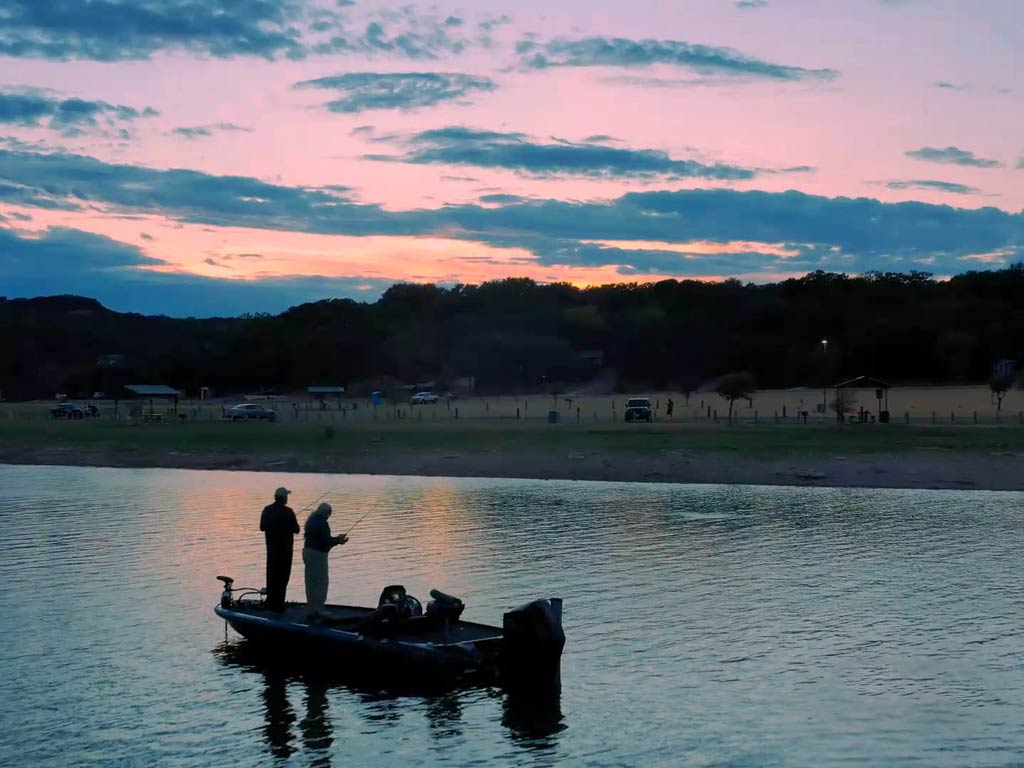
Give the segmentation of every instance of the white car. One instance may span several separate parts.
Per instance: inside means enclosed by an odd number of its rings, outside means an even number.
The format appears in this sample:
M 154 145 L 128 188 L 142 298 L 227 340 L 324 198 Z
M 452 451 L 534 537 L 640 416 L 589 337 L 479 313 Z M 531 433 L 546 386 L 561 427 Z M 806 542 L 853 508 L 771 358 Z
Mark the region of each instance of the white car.
M 438 399 L 437 395 L 429 392 L 419 392 L 412 396 L 410 400 L 410 405 L 425 404 L 430 404 L 437 403 Z
M 226 417 L 233 421 L 263 420 L 271 422 L 276 421 L 277 415 L 275 411 L 268 409 L 261 405 L 253 403 L 246 403 L 236 405 L 226 411 Z

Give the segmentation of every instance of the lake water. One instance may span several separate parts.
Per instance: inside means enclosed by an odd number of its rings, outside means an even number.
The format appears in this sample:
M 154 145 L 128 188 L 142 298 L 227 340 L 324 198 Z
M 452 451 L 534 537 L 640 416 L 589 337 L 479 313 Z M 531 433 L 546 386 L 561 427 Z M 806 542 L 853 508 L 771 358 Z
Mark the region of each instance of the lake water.
M 538 481 L 0 466 L 0 765 L 99 765 L 536 766 L 1008 766 L 1024 756 L 1024 595 L 1024 493 L 686 486 Z M 296 510 L 330 490 L 336 532 L 367 510 L 374 511 L 332 555 L 330 601 L 374 604 L 382 585 L 400 582 L 422 599 L 432 586 L 465 598 L 467 619 L 499 624 L 501 611 L 538 596 L 564 597 L 566 641 L 560 698 L 524 707 L 491 688 L 413 695 L 363 689 L 246 662 L 244 643 L 213 614 L 222 573 L 262 587 L 263 545 L 257 518 L 274 487 L 290 486 Z M 301 558 L 297 556 L 289 597 L 303 600 Z

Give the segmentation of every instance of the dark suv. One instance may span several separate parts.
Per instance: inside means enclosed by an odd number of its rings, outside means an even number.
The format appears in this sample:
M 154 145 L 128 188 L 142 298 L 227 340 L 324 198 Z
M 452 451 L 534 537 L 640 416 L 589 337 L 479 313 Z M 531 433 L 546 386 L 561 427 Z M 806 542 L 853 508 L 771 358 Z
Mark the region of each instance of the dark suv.
M 642 421 L 653 422 L 653 412 L 649 398 L 629 398 L 626 404 L 625 417 L 625 421 L 629 422 L 634 421 Z
M 86 417 L 86 409 L 79 405 L 67 402 L 63 402 L 50 410 L 54 418 L 75 419 L 80 419 Z

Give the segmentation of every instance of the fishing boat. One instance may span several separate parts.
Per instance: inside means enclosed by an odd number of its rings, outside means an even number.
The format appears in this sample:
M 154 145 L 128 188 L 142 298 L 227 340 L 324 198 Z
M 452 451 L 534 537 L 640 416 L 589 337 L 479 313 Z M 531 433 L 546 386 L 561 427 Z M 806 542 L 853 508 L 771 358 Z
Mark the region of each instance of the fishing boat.
M 504 684 L 547 683 L 557 676 L 565 638 L 562 626 L 562 600 L 557 598 L 537 599 L 504 614 L 501 627 L 464 621 L 460 618 L 465 606 L 462 600 L 432 589 L 426 609 L 399 584 L 385 587 L 376 608 L 328 604 L 314 617 L 308 616 L 305 603 L 287 603 L 283 611 L 272 611 L 265 604 L 265 590 L 234 586 L 234 580 L 226 575 L 217 577 L 225 586 L 214 612 L 253 645 L 276 655 L 283 654 L 336 669 L 404 676 L 408 679 L 483 677 Z

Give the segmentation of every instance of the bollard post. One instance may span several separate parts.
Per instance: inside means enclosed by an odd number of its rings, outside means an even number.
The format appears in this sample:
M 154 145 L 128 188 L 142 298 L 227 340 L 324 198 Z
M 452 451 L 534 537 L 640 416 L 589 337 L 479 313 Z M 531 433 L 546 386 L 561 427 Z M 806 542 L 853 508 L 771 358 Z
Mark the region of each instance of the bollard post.
M 516 409 L 516 418 L 517 420 L 520 419 L 520 409 L 518 406 Z
M 713 418 L 715 423 L 719 422 L 718 421 L 717 409 L 715 409 L 713 413 Z
M 951 423 L 955 423 L 955 412 L 951 412 L 950 415 L 950 419 Z
M 931 416 L 931 421 L 934 425 L 936 422 L 936 414 L 933 410 Z
M 581 410 L 579 406 L 577 406 L 577 423 L 579 424 L 581 421 Z
M 910 416 L 909 412 L 905 412 L 905 423 L 909 425 L 910 423 Z
M 711 405 L 707 406 L 707 419 L 710 420 L 711 418 Z M 703 400 L 702 402 L 702 408 L 703 406 Z
M 458 419 L 459 417 L 459 410 L 456 406 L 454 413 L 455 418 Z
M 974 411 L 973 414 L 973 421 L 976 425 L 978 422 L 978 416 L 976 411 Z
M 783 405 L 782 410 L 782 418 L 785 419 L 786 417 L 786 407 L 787 406 Z

